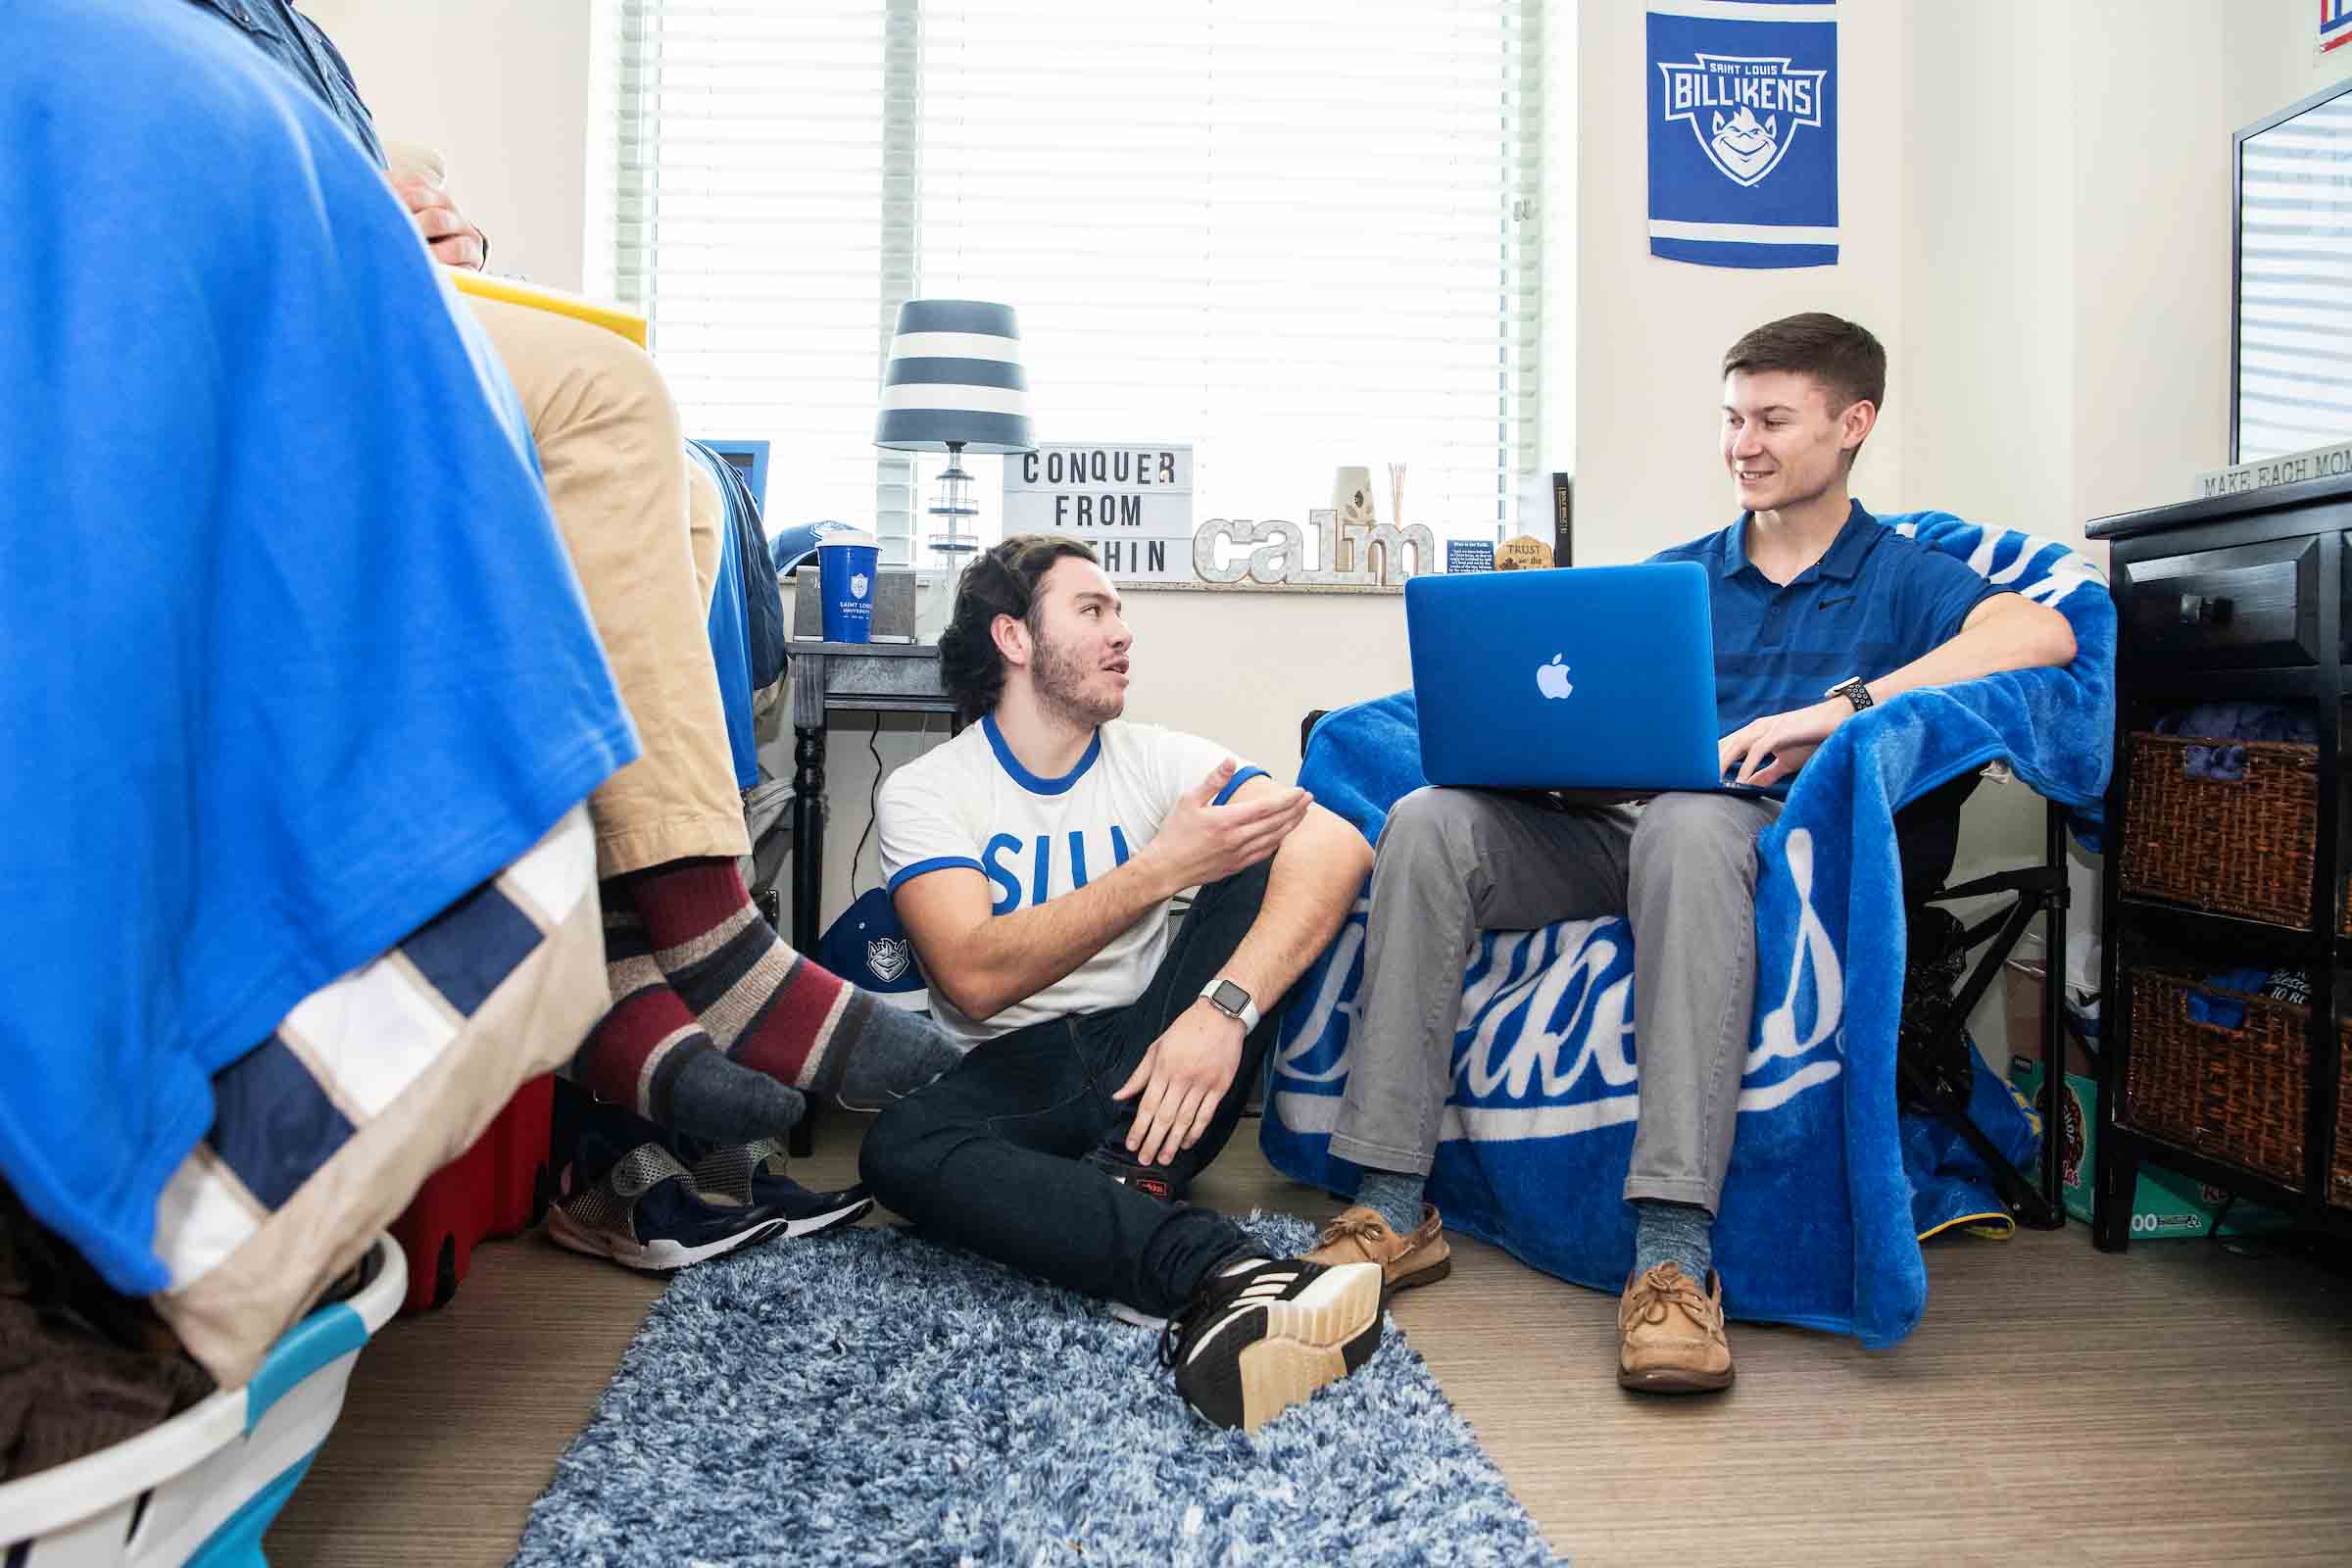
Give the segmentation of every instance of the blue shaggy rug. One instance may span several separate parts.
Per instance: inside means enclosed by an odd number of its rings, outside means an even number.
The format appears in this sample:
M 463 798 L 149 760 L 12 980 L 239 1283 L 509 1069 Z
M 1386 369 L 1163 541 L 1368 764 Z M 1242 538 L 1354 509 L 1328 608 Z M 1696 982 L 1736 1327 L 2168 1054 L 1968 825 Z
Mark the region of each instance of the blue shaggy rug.
M 1157 1360 L 1157 1335 L 1111 1320 L 1099 1304 L 899 1232 L 868 1227 L 809 1242 L 774 1244 L 687 1270 L 655 1304 L 590 1421 L 528 1516 L 515 1565 L 911 1564 L 1550 1564 L 1557 1560 L 1393 1319 L 1372 1361 L 1250 1436 L 1210 1427 L 1190 1412 Z M 1279 1252 L 1312 1245 L 1303 1220 L 1256 1215 L 1247 1223 Z

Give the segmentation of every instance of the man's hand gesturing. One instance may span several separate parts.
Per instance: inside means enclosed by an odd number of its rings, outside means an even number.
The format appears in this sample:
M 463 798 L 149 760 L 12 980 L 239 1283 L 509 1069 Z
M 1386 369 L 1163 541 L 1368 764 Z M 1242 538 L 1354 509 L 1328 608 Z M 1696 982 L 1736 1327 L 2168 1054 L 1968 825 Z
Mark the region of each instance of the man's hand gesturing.
M 1303 819 L 1313 798 L 1297 787 L 1259 791 L 1247 800 L 1236 800 L 1222 806 L 1212 804 L 1237 771 L 1238 763 L 1230 758 L 1211 770 L 1202 783 L 1185 794 L 1145 852 L 1161 867 L 1170 886 L 1180 888 L 1216 882 L 1268 858 Z

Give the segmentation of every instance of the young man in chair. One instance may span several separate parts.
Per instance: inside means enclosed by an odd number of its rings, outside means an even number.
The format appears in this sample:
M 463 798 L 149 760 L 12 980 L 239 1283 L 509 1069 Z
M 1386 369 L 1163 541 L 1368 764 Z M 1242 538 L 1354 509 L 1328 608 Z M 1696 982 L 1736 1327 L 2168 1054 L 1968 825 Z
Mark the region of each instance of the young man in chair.
M 969 727 L 889 777 L 877 807 L 883 869 L 946 1027 L 972 1047 L 959 1066 L 884 1111 L 862 1147 L 861 1173 L 877 1199 L 935 1237 L 1168 1324 L 1161 1349 L 1187 1401 L 1217 1425 L 1253 1427 L 1362 1362 L 1379 1341 L 1380 1270 L 1271 1260 L 1227 1217 L 1183 1201 L 1189 1182 L 1225 1145 L 1255 1080 L 1284 993 L 1336 933 L 1371 863 L 1361 837 L 1335 816 L 1203 739 L 1123 720 L 1132 641 L 1116 591 L 1083 543 L 1026 535 L 982 554 L 963 577 L 942 651 L 947 682 Z M 1177 930 L 1171 901 L 1188 886 L 1200 891 Z
M 1650 1393 L 1724 1389 L 1735 1376 L 1709 1237 L 1728 1166 L 1753 1010 L 1755 840 L 1780 811 L 1779 799 L 1669 792 L 1636 805 L 1586 808 L 1469 790 L 1423 788 L 1396 806 L 1378 845 L 1352 1064 L 1330 1150 L 1363 1168 L 1355 1201 L 1330 1225 L 1309 1258 L 1381 1263 L 1391 1290 L 1435 1282 L 1450 1267 L 1440 1215 L 1422 1197 L 1446 1102 L 1465 956 L 1482 929 L 1531 929 L 1563 919 L 1626 915 L 1635 931 L 1635 1035 L 1641 1077 L 1638 1122 L 1624 1196 L 1637 1212 L 1636 1262 L 1620 1301 L 1620 1384 Z M 1745 334 L 1724 357 L 1721 455 L 1742 513 L 1729 527 L 1651 559 L 1699 562 L 1710 574 L 1723 774 L 1740 784 L 1782 787 L 1853 713 L 1910 690 L 2073 660 L 2072 630 L 2058 612 L 1993 586 L 1964 564 L 1888 530 L 1848 496 L 1849 471 L 1883 406 L 1886 357 L 1868 330 L 1829 315 L 1802 314 Z

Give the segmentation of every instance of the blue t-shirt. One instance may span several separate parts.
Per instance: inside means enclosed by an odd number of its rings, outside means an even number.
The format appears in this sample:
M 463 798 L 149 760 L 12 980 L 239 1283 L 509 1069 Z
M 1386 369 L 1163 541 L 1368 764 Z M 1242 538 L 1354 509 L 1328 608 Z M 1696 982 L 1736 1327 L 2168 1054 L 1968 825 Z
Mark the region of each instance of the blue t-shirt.
M 0 593 L 0 1176 L 124 1292 L 150 1293 L 168 1282 L 151 1247 L 160 1193 L 214 1118 L 210 1075 L 264 1040 L 303 997 L 381 953 L 523 852 L 638 749 L 557 533 L 514 388 L 369 157 L 307 87 L 204 10 L 150 0 L 10 0 L 0 84 L 0 485 L 13 524 Z
M 1726 529 L 1652 556 L 1655 562 L 1695 561 L 1709 570 L 1720 733 L 1727 735 L 1761 717 L 1820 703 L 1829 687 L 1852 676 L 1875 679 L 1914 661 L 1953 637 L 1979 603 L 2002 591 L 1964 563 L 1886 527 L 1855 502 L 1843 526 L 1822 558 L 1787 585 L 1775 584 L 1750 563 L 1743 545 L 1748 513 Z

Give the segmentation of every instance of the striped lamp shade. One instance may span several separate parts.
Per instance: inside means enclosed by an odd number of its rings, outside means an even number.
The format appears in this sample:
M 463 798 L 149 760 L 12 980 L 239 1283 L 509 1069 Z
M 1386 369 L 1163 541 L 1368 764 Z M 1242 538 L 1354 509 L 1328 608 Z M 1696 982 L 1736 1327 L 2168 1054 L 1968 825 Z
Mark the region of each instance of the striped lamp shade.
M 974 455 L 1023 453 L 1033 450 L 1016 316 L 1012 307 L 967 300 L 908 300 L 901 306 L 884 380 L 874 441 L 878 447 L 903 450 L 944 450 L 953 442 Z

